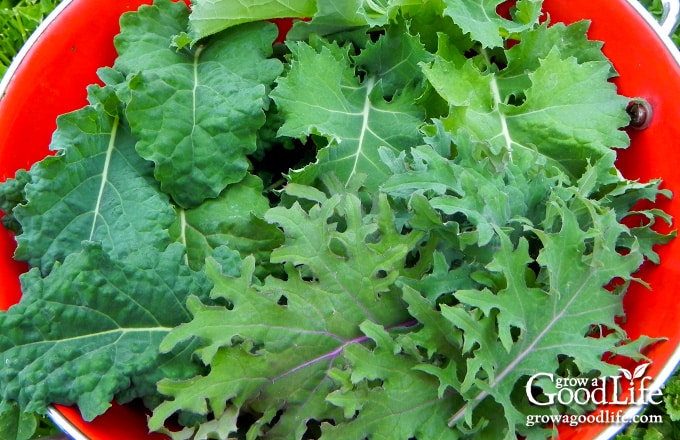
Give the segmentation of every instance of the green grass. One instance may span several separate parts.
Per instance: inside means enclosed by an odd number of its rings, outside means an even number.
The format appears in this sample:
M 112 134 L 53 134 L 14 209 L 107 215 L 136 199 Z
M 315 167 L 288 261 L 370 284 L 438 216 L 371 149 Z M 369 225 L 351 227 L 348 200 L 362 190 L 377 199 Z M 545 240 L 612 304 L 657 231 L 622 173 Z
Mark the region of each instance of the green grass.
M 662 16 L 663 9 L 662 5 L 661 0 L 639 0 L 642 5 L 654 16 L 659 20 Z M 673 35 L 672 33 L 671 38 L 677 47 L 680 47 L 680 30 L 677 30 Z
M 12 60 L 23 44 L 48 13 L 58 4 L 60 0 L 0 0 L 0 77 L 4 74 Z M 644 412 L 648 414 L 661 414 L 665 423 L 659 425 L 630 425 L 621 434 L 617 436 L 615 440 L 647 440 L 680 439 L 680 373 L 676 373 L 668 382 L 664 391 L 665 402 L 661 405 L 650 407 Z M 53 435 L 59 432 L 47 418 L 37 418 L 38 428 L 33 439 L 37 439 Z M 660 17 L 662 12 L 661 0 L 639 0 L 655 17 Z M 680 31 L 676 31 L 672 39 L 680 48 Z
M 58 2 L 58 0 L 0 0 L 0 77 L 4 74 L 15 55 L 26 40 L 49 12 L 52 11 Z
M 642 414 L 649 416 L 657 415 L 661 416 L 662 424 L 632 424 L 627 426 L 614 440 L 669 440 L 680 439 L 680 377 L 677 372 L 666 384 L 663 391 L 664 401 L 661 405 L 651 405 L 644 410 Z

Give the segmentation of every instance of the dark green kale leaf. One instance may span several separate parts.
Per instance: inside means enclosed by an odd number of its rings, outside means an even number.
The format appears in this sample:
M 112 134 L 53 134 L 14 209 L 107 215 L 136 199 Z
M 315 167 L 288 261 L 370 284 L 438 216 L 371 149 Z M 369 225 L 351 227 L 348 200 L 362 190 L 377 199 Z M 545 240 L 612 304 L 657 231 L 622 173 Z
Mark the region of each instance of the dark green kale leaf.
M 0 361 L 3 366 L 0 375 L 2 401 L 17 402 L 24 411 L 44 414 L 51 403 L 77 404 L 86 420 L 91 420 L 105 411 L 117 396 L 122 395 L 126 399 L 154 396 L 155 382 L 164 377 L 183 377 L 197 373 L 189 358 L 191 351 L 186 345 L 167 355 L 159 355 L 157 347 L 172 328 L 190 319 L 184 302 L 189 295 L 206 296 L 212 284 L 203 274 L 191 271 L 184 263 L 184 249 L 177 243 L 162 251 L 145 245 L 126 257 L 111 257 L 99 243 L 84 242 L 82 252 L 70 254 L 62 263 L 56 263 L 50 274 L 43 278 L 36 267 L 22 276 L 22 301 L 0 315 Z

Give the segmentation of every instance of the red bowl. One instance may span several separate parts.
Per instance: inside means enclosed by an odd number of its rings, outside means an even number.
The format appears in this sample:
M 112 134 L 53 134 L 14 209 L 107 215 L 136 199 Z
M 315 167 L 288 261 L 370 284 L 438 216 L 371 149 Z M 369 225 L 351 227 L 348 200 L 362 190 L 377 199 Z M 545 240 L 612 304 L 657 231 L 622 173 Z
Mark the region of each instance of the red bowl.
M 80 108 L 86 104 L 86 85 L 97 82 L 96 69 L 111 65 L 116 57 L 112 38 L 119 32 L 118 21 L 121 14 L 152 0 L 64 0 L 36 32 L 18 56 L 0 84 L 0 181 L 13 176 L 17 169 L 26 168 L 46 155 L 57 115 Z M 680 55 L 662 29 L 635 0 L 614 0 L 606 2 L 594 2 L 590 0 L 545 0 L 544 4 L 552 22 L 570 23 L 583 19 L 592 20 L 589 38 L 604 41 L 604 50 L 620 75 L 615 81 L 622 95 L 647 99 L 653 109 L 653 119 L 647 129 L 630 131 L 632 146 L 620 155 L 618 164 L 625 177 L 643 179 L 662 178 L 665 186 L 676 194 L 676 200 L 660 202 L 660 206 L 675 218 L 680 219 L 680 100 Z M 641 276 L 653 287 L 651 291 L 635 284 L 624 299 L 627 318 L 624 326 L 632 338 L 642 335 L 669 338 L 666 342 L 654 346 L 648 354 L 653 362 L 646 374 L 655 378 L 654 387 L 660 387 L 672 373 L 680 358 L 680 327 L 676 318 L 680 315 L 680 302 L 675 297 L 676 286 L 680 285 L 680 240 L 675 240 L 658 250 L 662 261 L 660 266 L 644 265 Z M 55 406 L 50 413 L 53 419 L 75 439 L 108 440 L 164 439 L 160 434 L 148 434 L 144 412 L 135 407 L 114 405 L 108 412 L 89 423 L 83 421 L 77 409 Z M 11 259 L 15 243 L 10 234 L 2 229 L 0 236 L 0 309 L 7 309 L 21 297 L 18 276 L 27 268 Z M 610 438 L 622 425 L 583 424 L 578 427 L 560 430 L 560 439 Z M 627 415 L 633 415 L 639 408 L 627 408 Z

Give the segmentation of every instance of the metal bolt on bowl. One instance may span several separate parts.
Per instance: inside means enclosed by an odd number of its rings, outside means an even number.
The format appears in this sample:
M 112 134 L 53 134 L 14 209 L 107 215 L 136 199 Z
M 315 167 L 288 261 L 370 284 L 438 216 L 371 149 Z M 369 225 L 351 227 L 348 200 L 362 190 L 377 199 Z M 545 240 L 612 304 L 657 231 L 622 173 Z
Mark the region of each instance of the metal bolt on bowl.
M 653 110 L 650 104 L 646 100 L 638 98 L 631 101 L 626 110 L 630 117 L 631 118 L 629 126 L 635 129 L 642 130 L 649 126 L 653 117 Z

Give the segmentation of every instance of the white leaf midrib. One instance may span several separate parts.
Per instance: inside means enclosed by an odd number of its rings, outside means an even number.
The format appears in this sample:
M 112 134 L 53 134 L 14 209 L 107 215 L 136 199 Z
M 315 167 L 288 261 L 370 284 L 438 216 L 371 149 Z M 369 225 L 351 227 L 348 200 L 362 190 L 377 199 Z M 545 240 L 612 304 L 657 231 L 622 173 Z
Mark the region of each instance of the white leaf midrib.
M 102 204 L 106 187 L 108 183 L 109 174 L 113 152 L 115 148 L 117 133 L 120 122 L 119 116 L 115 116 L 113 121 L 106 153 L 101 176 L 101 180 L 96 202 L 93 212 L 93 216 L 91 228 L 89 236 L 89 240 L 92 241 L 96 232 L 97 220 L 99 218 L 102 207 Z
M 574 303 L 585 291 L 586 286 L 588 286 L 595 274 L 595 269 L 591 269 L 588 274 L 579 287 L 569 300 L 562 306 L 560 310 L 553 310 L 554 315 L 536 337 L 531 340 L 520 353 L 516 355 L 512 361 L 501 370 L 489 384 L 489 389 L 496 387 L 501 382 L 530 354 L 536 350 L 536 348 L 543 340 L 558 324 L 562 319 L 572 317 L 572 314 L 568 313 L 569 310 Z M 490 394 L 490 391 L 486 390 L 479 392 L 475 397 L 471 399 L 449 419 L 448 424 L 451 428 L 453 426 L 464 417 L 468 407 L 475 406 Z M 553 307 L 558 303 L 555 300 Z M 547 347 L 539 348 L 541 351 Z
M 48 340 L 42 340 L 21 345 L 23 347 L 47 344 L 60 344 L 77 341 L 107 336 L 108 335 L 112 335 L 119 334 L 119 338 L 126 334 L 143 333 L 168 333 L 174 329 L 171 327 L 166 327 L 161 326 L 157 327 L 119 327 L 111 329 L 64 338 Z
M 354 160 L 352 169 L 345 183 L 347 185 L 352 178 L 356 173 L 360 157 L 364 147 L 365 139 L 366 134 L 370 131 L 369 122 L 369 118 L 372 106 L 371 103 L 370 98 L 372 90 L 375 84 L 375 78 L 369 77 L 366 81 L 366 93 L 361 114 L 362 119 L 362 123 L 357 141 L 357 149 L 354 155 Z

